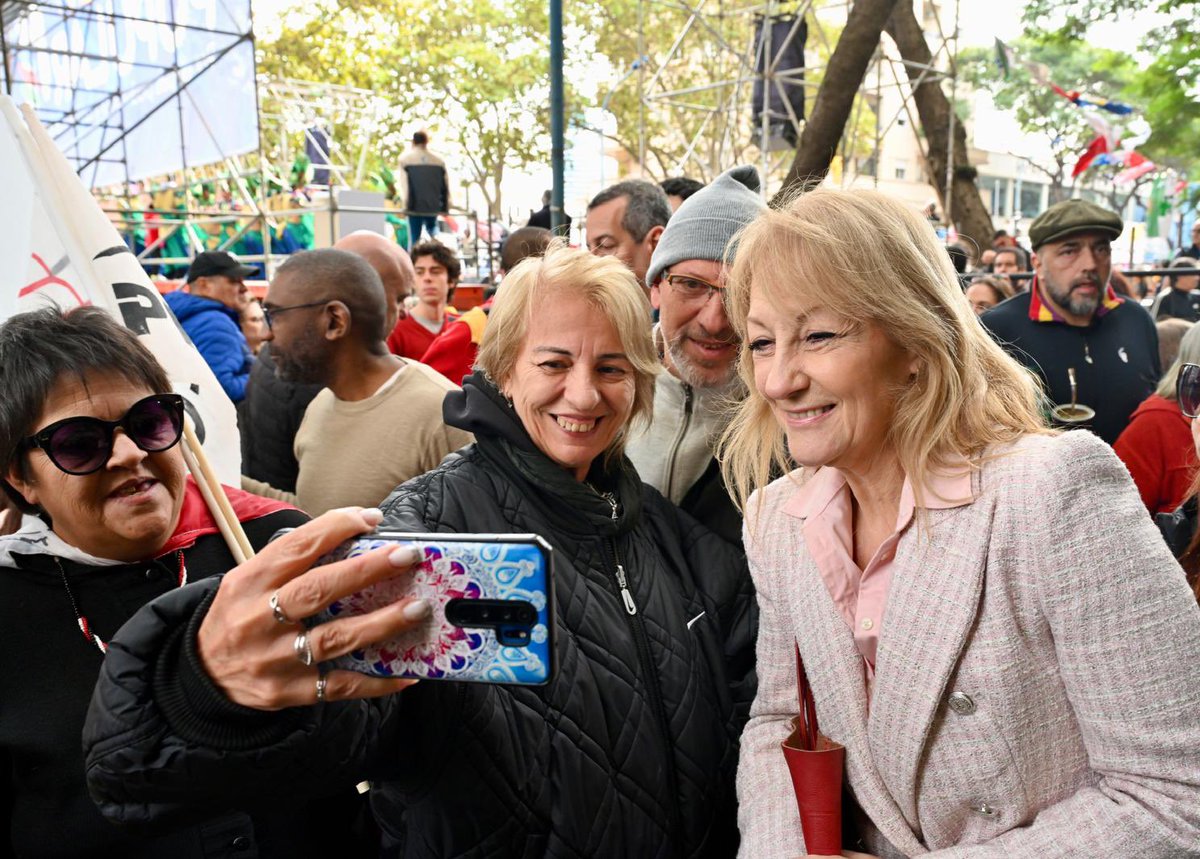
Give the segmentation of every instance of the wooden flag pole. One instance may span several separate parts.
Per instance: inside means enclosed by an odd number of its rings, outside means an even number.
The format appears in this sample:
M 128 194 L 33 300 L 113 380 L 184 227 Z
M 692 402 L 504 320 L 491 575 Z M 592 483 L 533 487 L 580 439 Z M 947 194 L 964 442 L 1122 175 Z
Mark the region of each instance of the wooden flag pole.
M 190 418 L 185 418 L 183 450 L 185 460 L 235 560 L 240 564 L 253 557 L 255 553 L 222 487 L 213 470 L 193 429 Z

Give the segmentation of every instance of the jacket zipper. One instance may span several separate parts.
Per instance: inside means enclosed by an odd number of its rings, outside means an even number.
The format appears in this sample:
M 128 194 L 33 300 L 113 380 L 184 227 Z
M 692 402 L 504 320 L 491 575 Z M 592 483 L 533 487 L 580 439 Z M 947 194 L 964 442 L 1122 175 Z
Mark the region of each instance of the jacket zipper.
M 682 835 L 682 823 L 678 807 L 679 790 L 677 769 L 671 751 L 673 744 L 657 672 L 651 659 L 647 635 L 636 605 L 628 586 L 628 579 L 614 538 L 607 538 L 605 543 L 613 569 L 616 584 L 627 614 L 627 619 L 636 644 L 640 667 L 647 686 L 653 711 L 659 727 L 666 759 L 666 768 L 672 801 L 669 805 L 671 831 L 677 853 Z M 612 508 L 612 519 L 616 521 L 619 514 L 618 504 L 613 493 L 600 493 Z
M 682 383 L 684 391 L 684 417 L 680 429 L 672 443 L 667 462 L 666 488 L 664 493 L 669 500 L 672 496 L 675 468 L 678 451 L 688 431 L 693 407 L 693 389 L 688 383 Z
M 637 606 L 628 587 L 628 579 L 623 566 L 618 559 L 615 563 L 615 576 L 622 601 L 628 615 L 632 616 L 637 614 Z M 611 520 L 616 522 L 619 515 L 619 505 L 613 492 L 599 492 L 598 494 L 611 506 Z M 612 555 L 616 558 L 615 543 L 612 547 Z

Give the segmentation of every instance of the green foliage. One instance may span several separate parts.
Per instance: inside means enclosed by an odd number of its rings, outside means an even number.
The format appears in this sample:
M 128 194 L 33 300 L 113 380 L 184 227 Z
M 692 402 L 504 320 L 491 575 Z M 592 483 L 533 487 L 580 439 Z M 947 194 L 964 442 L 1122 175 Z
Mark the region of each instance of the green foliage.
M 1152 130 L 1151 137 L 1140 149 L 1152 160 L 1191 174 L 1194 179 L 1200 178 L 1200 161 L 1196 157 L 1196 141 L 1200 136 L 1200 28 L 1200 0 L 1029 0 L 1023 18 L 1031 28 L 1056 28 L 1053 33 L 1063 38 L 1084 38 L 1092 25 L 1098 22 L 1132 20 L 1149 13 L 1156 13 L 1165 22 L 1148 32 L 1140 46 L 1130 46 L 1130 53 L 1142 55 L 1127 87 L 1128 97 L 1137 103 Z
M 382 176 L 382 168 L 396 160 L 414 130 L 429 127 L 434 149 L 454 150 L 469 167 L 469 179 L 482 188 L 493 218 L 501 212 L 500 184 L 506 169 L 549 162 L 547 3 L 530 0 L 477 0 L 467 4 L 442 0 L 328 0 L 307 20 L 284 28 L 276 40 L 258 43 L 260 69 L 270 76 L 365 88 L 393 105 L 372 143 L 366 175 Z
M 754 43 L 757 0 L 725 0 L 720 4 L 662 3 L 633 0 L 582 0 L 572 5 L 576 19 L 594 35 L 595 49 L 613 69 L 611 78 L 599 86 L 594 98 L 598 104 L 608 98 L 608 108 L 617 120 L 615 140 L 636 158 L 644 140 L 647 170 L 662 178 L 682 173 L 706 181 L 738 162 L 761 165 L 761 127 L 753 123 L 751 106 L 754 63 L 750 52 Z M 876 118 L 868 101 L 859 97 L 852 112 L 843 152 L 850 159 L 871 153 Z M 842 30 L 808 11 L 808 47 L 817 53 L 822 68 Z M 806 107 L 810 112 L 822 77 L 820 68 L 804 75 Z M 620 78 L 643 53 L 649 59 L 642 71 L 620 83 Z M 804 3 L 777 3 L 776 14 L 800 11 Z M 775 158 L 779 181 L 789 166 L 789 158 Z M 701 5 L 704 15 L 693 18 L 689 6 Z M 642 93 L 651 101 L 643 108 Z
M 1060 197 L 1069 180 L 1069 169 L 1097 132 L 1087 123 L 1081 110 L 1048 87 L 1036 81 L 1020 60 L 1044 64 L 1048 69 L 1048 78 L 1063 87 L 1119 100 L 1124 97 L 1136 74 L 1136 64 L 1128 54 L 1094 47 L 1083 40 L 1058 33 L 1026 35 L 1010 45 L 1016 55 L 1006 76 L 996 63 L 994 50 L 981 48 L 963 49 L 959 58 L 963 79 L 973 86 L 990 92 L 997 107 L 1012 110 L 1022 131 L 1043 136 L 1055 160 L 1051 170 L 1031 161 L 1031 165 L 1045 173 L 1056 193 Z M 1102 114 L 1119 132 L 1122 118 L 1111 114 Z
M 379 127 L 371 130 L 370 147 L 361 172 L 363 184 L 386 188 L 383 169 L 398 159 L 414 129 L 429 127 L 435 150 L 452 149 L 484 191 L 493 214 L 501 213 L 500 183 L 507 169 L 549 163 L 548 68 L 548 4 L 543 0 L 480 0 L 468 3 L 435 0 L 343 0 L 298 0 L 279 36 L 259 43 L 259 70 L 272 79 L 295 79 L 365 89 L 393 106 Z M 690 11 L 684 4 L 626 0 L 577 0 L 566 5 L 565 42 L 568 123 L 583 125 L 583 109 L 605 101 L 617 119 L 616 142 L 637 158 L 645 127 L 646 169 L 661 177 L 683 173 L 707 180 L 734 163 L 761 163 L 758 130 L 751 121 L 752 60 L 746 56 L 753 43 L 756 0 L 725 0 L 694 21 L 672 57 L 671 46 L 688 25 Z M 857 100 L 841 152 L 850 160 L 871 153 L 876 121 L 868 99 Z M 842 30 L 810 12 L 808 45 L 824 65 Z M 300 129 L 292 129 L 284 148 L 282 131 L 270 130 L 266 145 L 284 172 L 282 152 L 303 149 Z M 362 131 L 335 123 L 330 132 L 343 149 L 352 148 Z M 806 98 L 811 110 L 822 75 L 819 68 L 806 75 Z M 650 58 L 643 71 L 620 80 L 642 53 Z M 649 95 L 677 92 L 643 107 L 639 83 Z M 780 3 L 778 11 L 798 11 L 800 3 Z M 789 165 L 776 153 L 780 177 Z

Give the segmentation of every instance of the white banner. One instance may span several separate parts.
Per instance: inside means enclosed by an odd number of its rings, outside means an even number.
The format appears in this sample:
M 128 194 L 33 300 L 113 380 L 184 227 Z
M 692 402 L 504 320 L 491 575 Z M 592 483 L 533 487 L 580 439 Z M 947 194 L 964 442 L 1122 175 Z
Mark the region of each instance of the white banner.
M 187 338 L 132 252 L 27 106 L 19 113 L 11 99 L 0 95 L 0 189 L 0 259 L 7 261 L 0 269 L 0 319 L 52 303 L 66 309 L 89 304 L 103 308 L 137 334 L 165 368 L 176 391 L 185 397 L 200 440 L 221 482 L 234 487 L 240 486 L 240 443 L 234 407 L 201 356 Z M 9 263 L 24 260 L 25 265 Z

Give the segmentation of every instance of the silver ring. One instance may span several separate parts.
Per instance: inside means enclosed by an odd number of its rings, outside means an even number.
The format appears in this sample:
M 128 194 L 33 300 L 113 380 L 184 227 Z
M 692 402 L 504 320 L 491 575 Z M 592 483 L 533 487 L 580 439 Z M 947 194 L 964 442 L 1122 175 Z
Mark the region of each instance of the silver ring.
M 279 603 L 279 591 L 277 590 L 270 596 L 269 603 L 274 618 L 277 623 L 284 624 L 290 624 L 293 622 L 286 616 Z
M 319 704 L 325 701 L 326 693 L 327 679 L 325 675 L 321 673 L 316 682 L 316 700 Z
M 293 645 L 296 656 L 305 666 L 311 666 L 314 660 L 310 642 L 307 634 L 307 630 L 303 630 L 297 634 Z

